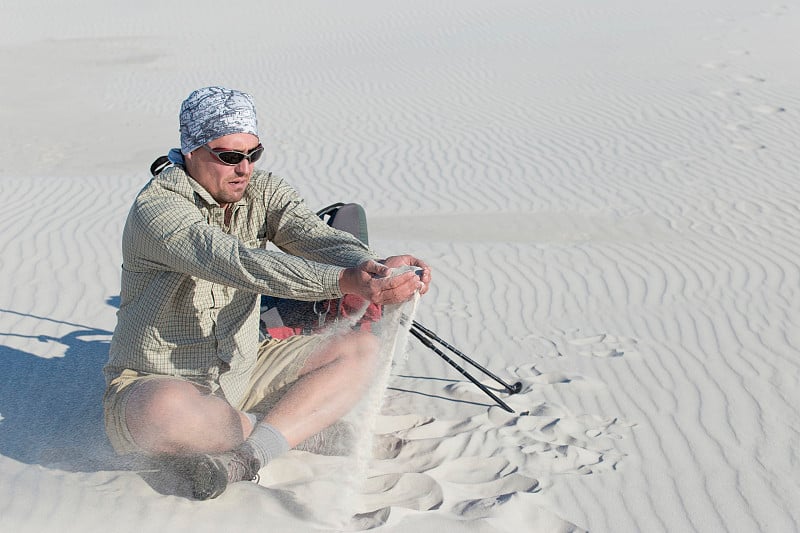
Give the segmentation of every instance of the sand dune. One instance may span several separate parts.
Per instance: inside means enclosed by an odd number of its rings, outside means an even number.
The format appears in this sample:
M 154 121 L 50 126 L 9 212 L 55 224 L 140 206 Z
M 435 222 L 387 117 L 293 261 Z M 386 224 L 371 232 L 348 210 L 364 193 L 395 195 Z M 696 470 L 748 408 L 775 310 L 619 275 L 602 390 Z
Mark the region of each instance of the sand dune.
M 601 4 L 370 2 L 275 4 L 186 2 L 110 5 L 93 0 L 62 6 L 38 0 L 4 7 L 0 23 L 0 123 L 0 189 L 10 201 L 0 226 L 0 531 L 336 531 L 497 532 L 546 531 L 797 531 L 800 527 L 798 467 L 800 384 L 800 196 L 798 36 L 800 13 L 794 6 L 742 0 L 646 4 L 617 0 Z M 261 165 L 289 179 L 315 208 L 343 199 L 361 202 L 370 216 L 371 242 L 380 253 L 411 251 L 433 265 L 436 283 L 415 310 L 417 319 L 523 390 L 511 397 L 490 380 L 484 382 L 517 412 L 507 414 L 432 352 L 403 334 L 362 419 L 371 427 L 362 447 L 341 458 L 294 450 L 262 470 L 260 484 L 237 483 L 219 499 L 203 503 L 161 492 L 146 469 L 114 457 L 100 420 L 101 376 L 118 304 L 121 229 L 131 200 L 146 181 L 149 162 L 177 144 L 177 106 L 193 88 L 221 83 L 252 92 L 258 104 L 267 152 Z

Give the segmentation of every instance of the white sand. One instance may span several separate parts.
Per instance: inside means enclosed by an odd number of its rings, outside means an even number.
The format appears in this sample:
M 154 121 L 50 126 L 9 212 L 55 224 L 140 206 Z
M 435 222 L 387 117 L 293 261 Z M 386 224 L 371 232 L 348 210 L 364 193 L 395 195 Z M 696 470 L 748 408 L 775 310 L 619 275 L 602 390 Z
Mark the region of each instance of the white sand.
M 800 11 L 796 5 L 746 0 L 551 2 L 310 1 L 306 2 L 48 2 L 33 0 L 0 6 L 0 190 L 10 207 L 0 222 L 0 531 L 323 531 L 372 527 L 388 532 L 669 531 L 797 531 L 800 527 L 800 332 Z M 510 416 L 413 338 L 406 361 L 393 371 L 360 496 L 344 490 L 338 476 L 353 473 L 347 460 L 294 451 L 263 469 L 261 484 L 237 483 L 216 501 L 196 502 L 160 493 L 112 457 L 100 421 L 101 376 L 119 293 L 120 233 L 131 200 L 146 181 L 149 162 L 177 143 L 177 109 L 194 87 L 220 83 L 252 92 L 258 104 L 267 156 L 261 166 L 289 178 L 315 208 L 340 200 L 360 201 L 370 215 L 372 244 L 382 253 L 412 251 L 435 268 L 435 285 L 418 307 L 418 320 L 506 378 L 524 383 L 523 393 L 505 398 L 518 413 Z

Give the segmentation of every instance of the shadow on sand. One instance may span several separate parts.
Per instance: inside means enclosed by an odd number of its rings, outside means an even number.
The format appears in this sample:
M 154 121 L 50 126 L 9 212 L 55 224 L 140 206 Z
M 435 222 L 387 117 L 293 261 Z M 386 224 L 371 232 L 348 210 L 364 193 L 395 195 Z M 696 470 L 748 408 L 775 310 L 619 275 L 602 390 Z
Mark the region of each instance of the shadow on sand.
M 102 399 L 106 386 L 102 371 L 107 359 L 112 332 L 106 330 L 0 308 L 0 313 L 63 325 L 74 329 L 63 336 L 25 335 L 10 331 L 0 331 L 0 341 L 8 337 L 38 340 L 43 343 L 55 342 L 67 346 L 63 357 L 45 358 L 18 349 L 0 345 L 0 455 L 28 464 L 72 472 L 93 472 L 115 470 L 133 470 L 158 493 L 190 498 L 192 489 L 176 474 L 176 462 L 167 458 L 147 458 L 135 455 L 120 457 L 113 451 L 104 429 Z M 119 297 L 107 299 L 108 304 L 118 307 Z
M 22 335 L 9 331 L 0 331 L 0 340 L 4 337 L 32 338 L 44 342 L 56 342 L 67 346 L 64 357 L 44 358 L 7 346 L 0 347 L 0 454 L 21 462 L 72 471 L 97 471 L 120 466 L 104 432 L 101 401 L 105 385 L 101 369 L 107 360 L 111 331 L 0 309 L 0 313 L 6 313 L 64 324 L 76 329 L 60 337 L 44 335 Z M 113 305 L 118 301 L 111 297 L 107 302 Z

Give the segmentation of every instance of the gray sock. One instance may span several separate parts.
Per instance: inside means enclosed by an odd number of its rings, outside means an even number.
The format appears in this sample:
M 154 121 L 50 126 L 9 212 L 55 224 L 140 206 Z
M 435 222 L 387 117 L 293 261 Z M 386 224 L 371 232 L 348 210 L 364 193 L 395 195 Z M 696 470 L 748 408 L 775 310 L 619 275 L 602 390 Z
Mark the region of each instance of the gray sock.
M 242 445 L 251 449 L 254 457 L 259 460 L 261 467 L 265 466 L 269 461 L 285 453 L 289 450 L 289 445 L 286 439 L 278 429 L 271 425 L 264 422 L 261 422 L 255 426 L 254 430 Z
M 244 413 L 247 418 L 248 418 L 254 430 L 257 425 L 258 421 L 256 414 L 248 412 Z

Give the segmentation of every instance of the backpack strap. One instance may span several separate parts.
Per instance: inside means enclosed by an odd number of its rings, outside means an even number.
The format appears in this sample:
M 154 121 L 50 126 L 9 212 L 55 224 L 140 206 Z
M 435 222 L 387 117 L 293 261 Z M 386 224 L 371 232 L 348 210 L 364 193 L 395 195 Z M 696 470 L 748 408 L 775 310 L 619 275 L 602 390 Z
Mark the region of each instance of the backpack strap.
M 150 169 L 151 175 L 155 177 L 166 168 L 172 164 L 167 155 L 163 155 L 159 157 L 151 164 Z
M 337 210 L 346 204 L 341 202 L 337 202 L 328 206 L 317 211 L 317 215 L 324 220 L 326 216 L 332 217 L 336 214 Z

